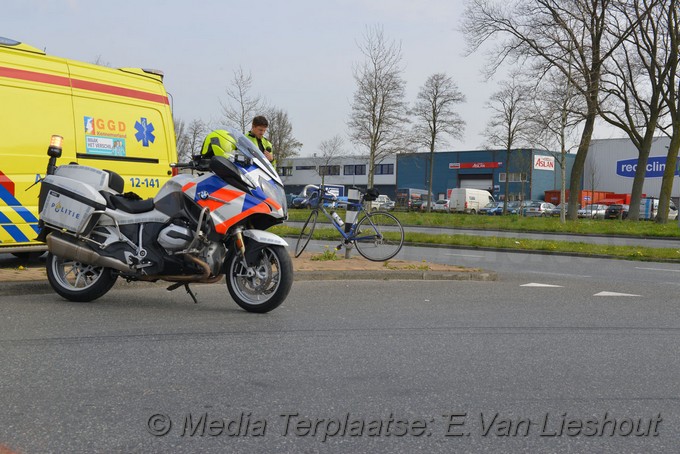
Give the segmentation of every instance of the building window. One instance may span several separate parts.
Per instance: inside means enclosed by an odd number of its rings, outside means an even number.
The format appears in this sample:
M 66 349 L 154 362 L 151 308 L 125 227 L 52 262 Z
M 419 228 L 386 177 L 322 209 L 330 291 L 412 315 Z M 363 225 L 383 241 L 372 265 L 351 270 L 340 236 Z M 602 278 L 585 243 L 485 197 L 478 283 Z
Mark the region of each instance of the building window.
M 345 165 L 343 171 L 344 175 L 365 175 L 366 173 L 366 166 L 365 164 L 362 164 L 358 165 Z
M 512 172 L 508 174 L 507 175 L 509 175 L 509 182 L 526 182 L 528 181 L 527 177 L 527 173 L 514 172 L 513 174 Z M 503 183 L 506 182 L 506 174 L 507 173 L 502 172 L 500 173 L 499 174 L 499 183 Z
M 287 166 L 289 167 L 279 167 L 278 166 L 277 171 L 280 176 L 292 176 L 293 170 L 292 166 Z
M 380 164 L 375 166 L 375 175 L 390 175 L 394 174 L 394 164 Z
M 340 175 L 340 166 L 338 165 L 331 165 L 327 166 L 319 166 L 319 175 L 325 176 L 332 175 Z
M 297 166 L 296 165 L 295 170 L 316 170 L 316 167 L 312 165 L 313 166 Z

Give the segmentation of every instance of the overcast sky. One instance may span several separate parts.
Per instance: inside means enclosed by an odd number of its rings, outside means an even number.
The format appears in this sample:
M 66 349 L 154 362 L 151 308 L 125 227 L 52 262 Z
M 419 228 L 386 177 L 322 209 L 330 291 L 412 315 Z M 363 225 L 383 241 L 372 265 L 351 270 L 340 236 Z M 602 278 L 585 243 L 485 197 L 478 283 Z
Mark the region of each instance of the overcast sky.
M 353 65 L 364 60 L 356 43 L 361 42 L 367 26 L 382 25 L 386 39 L 401 42 L 407 99 L 410 104 L 429 75 L 443 71 L 453 78 L 468 100 L 458 108 L 467 125 L 463 140 L 454 141 L 445 149 L 458 150 L 478 149 L 484 141 L 482 134 L 489 115 L 483 104 L 495 89 L 497 80 L 485 81 L 481 75 L 483 55 L 464 57 L 465 43 L 459 29 L 463 5 L 462 0 L 256 0 L 246 1 L 194 0 L 136 1 L 126 0 L 3 0 L 0 21 L 0 35 L 27 43 L 47 51 L 51 55 L 89 62 L 99 59 L 115 67 L 143 67 L 164 70 L 166 90 L 172 95 L 175 117 L 185 120 L 202 119 L 214 126 L 220 124 L 220 100 L 226 102 L 225 91 L 239 66 L 253 76 L 253 94 L 260 94 L 271 104 L 288 112 L 295 137 L 303 143 L 301 155 L 311 155 L 322 141 L 337 134 L 347 138 L 346 124 L 355 87 L 352 72 Z

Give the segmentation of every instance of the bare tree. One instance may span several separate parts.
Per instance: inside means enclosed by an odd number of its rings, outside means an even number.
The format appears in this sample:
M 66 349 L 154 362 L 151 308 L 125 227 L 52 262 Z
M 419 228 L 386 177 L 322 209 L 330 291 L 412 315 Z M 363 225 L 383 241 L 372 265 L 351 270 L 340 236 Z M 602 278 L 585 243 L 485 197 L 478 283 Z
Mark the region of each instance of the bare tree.
M 267 114 L 269 125 L 267 133 L 268 140 L 272 143 L 272 147 L 275 159 L 279 162 L 284 159 L 296 156 L 303 144 L 293 137 L 292 129 L 292 125 L 289 120 L 287 112 L 281 109 L 272 108 Z
M 314 154 L 313 160 L 318 174 L 321 178 L 321 185 L 325 184 L 325 177 L 331 173 L 330 171 L 332 167 L 336 166 L 339 159 L 343 154 L 344 141 L 338 134 L 329 139 L 321 142 L 318 152 Z
M 519 81 L 518 76 L 513 76 L 510 80 L 500 83 L 500 90 L 492 94 L 485 107 L 491 111 L 491 117 L 485 130 L 484 135 L 489 146 L 502 147 L 506 152 L 506 160 L 505 164 L 506 176 L 504 192 L 503 214 L 507 213 L 507 204 L 509 193 L 510 168 L 512 149 L 527 138 L 530 131 L 531 100 L 529 87 Z
M 680 68 L 680 11 L 680 0 L 669 0 L 669 7 L 660 26 L 668 29 L 665 39 L 668 55 L 668 64 L 670 68 L 664 84 L 663 96 L 667 111 L 668 125 L 662 128 L 670 137 L 670 141 L 662 183 L 657 221 L 663 223 L 667 222 L 668 214 L 678 155 L 680 151 L 680 76 L 677 72 Z
M 252 86 L 252 76 L 249 71 L 247 75 L 240 66 L 234 73 L 234 77 L 231 83 L 231 86 L 226 89 L 227 99 L 226 103 L 220 102 L 227 124 L 237 128 L 244 134 L 250 128 L 252 119 L 266 109 L 265 103 L 260 96 L 251 94 Z
M 415 117 L 413 136 L 416 143 L 426 146 L 430 152 L 429 186 L 428 191 L 428 213 L 432 208 L 432 188 L 434 165 L 434 152 L 437 144 L 446 144 L 446 135 L 456 139 L 462 139 L 465 125 L 465 121 L 454 109 L 455 105 L 465 101 L 465 97 L 459 90 L 457 85 L 450 77 L 443 73 L 437 73 L 430 76 L 418 93 L 416 102 L 412 112 Z
M 529 63 L 532 71 L 539 79 L 551 69 L 556 69 L 569 78 L 574 88 L 584 99 L 586 107 L 584 124 L 570 180 L 570 200 L 568 214 L 568 219 L 576 219 L 578 201 L 584 166 L 598 112 L 598 101 L 602 66 L 627 35 L 623 33 L 614 39 L 609 32 L 613 24 L 617 24 L 619 11 L 611 7 L 626 0 L 521 0 L 500 6 L 500 0 L 468 0 L 464 16 L 463 28 L 470 53 L 478 50 L 482 44 L 498 36 L 503 39 L 494 50 L 490 71 L 494 70 L 505 61 Z
M 207 125 L 201 119 L 195 119 L 188 125 L 182 120 L 175 119 L 175 129 L 177 140 L 177 144 L 178 158 L 180 162 L 190 160 L 192 156 L 200 154 L 203 142 L 208 131 Z
M 405 83 L 402 77 L 401 58 L 401 46 L 394 42 L 387 42 L 380 26 L 366 29 L 363 43 L 359 44 L 359 48 L 365 57 L 365 61 L 354 68 L 354 78 L 357 86 L 351 107 L 352 111 L 348 124 L 351 139 L 368 150 L 369 159 L 368 188 L 373 187 L 375 165 L 388 156 L 403 148 L 403 126 L 406 121 L 406 107 L 404 101 Z
M 632 0 L 622 8 L 622 25 L 617 34 L 622 35 L 623 44 L 616 51 L 613 58 L 605 62 L 601 91 L 603 98 L 600 104 L 600 114 L 609 123 L 625 132 L 638 150 L 638 162 L 633 182 L 628 220 L 638 222 L 641 197 L 648 159 L 659 119 L 663 114 L 664 104 L 663 90 L 665 81 L 671 68 L 668 64 L 669 54 L 662 43 L 667 30 L 663 25 L 663 17 L 668 14 L 669 0 Z M 633 28 L 632 34 L 627 32 Z
M 186 125 L 184 120 L 174 117 L 173 119 L 175 135 L 176 146 L 178 157 L 178 161 L 182 162 L 185 155 L 186 145 Z
M 532 111 L 530 118 L 530 141 L 546 150 L 560 150 L 556 152 L 549 151 L 555 158 L 560 168 L 560 220 L 563 224 L 566 219 L 565 207 L 566 195 L 566 181 L 567 155 L 576 145 L 576 128 L 583 120 L 583 98 L 575 94 L 568 77 L 554 71 L 542 80 L 534 92 Z

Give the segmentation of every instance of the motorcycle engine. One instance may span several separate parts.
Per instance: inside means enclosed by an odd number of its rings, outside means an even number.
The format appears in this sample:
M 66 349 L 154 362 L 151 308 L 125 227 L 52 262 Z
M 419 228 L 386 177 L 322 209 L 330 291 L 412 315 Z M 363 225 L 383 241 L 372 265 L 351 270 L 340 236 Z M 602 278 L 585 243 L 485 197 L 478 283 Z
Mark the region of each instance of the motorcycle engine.
M 221 243 L 217 242 L 212 242 L 200 253 L 200 258 L 208 264 L 212 271 L 212 275 L 217 275 L 221 273 L 222 266 L 227 253 L 227 249 L 225 245 Z
M 170 253 L 184 249 L 188 247 L 194 237 L 193 233 L 188 228 L 172 224 L 162 230 L 161 231 L 158 236 L 158 242 L 166 251 Z

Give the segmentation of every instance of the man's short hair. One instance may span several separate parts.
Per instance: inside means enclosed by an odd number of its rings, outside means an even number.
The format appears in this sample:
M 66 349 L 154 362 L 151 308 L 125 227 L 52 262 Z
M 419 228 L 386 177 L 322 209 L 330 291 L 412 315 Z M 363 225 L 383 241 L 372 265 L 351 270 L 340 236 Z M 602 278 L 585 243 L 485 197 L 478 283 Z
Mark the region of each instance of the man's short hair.
M 263 116 L 256 116 L 255 118 L 254 116 L 252 123 L 252 127 L 263 126 L 267 128 L 269 124 L 267 119 Z

